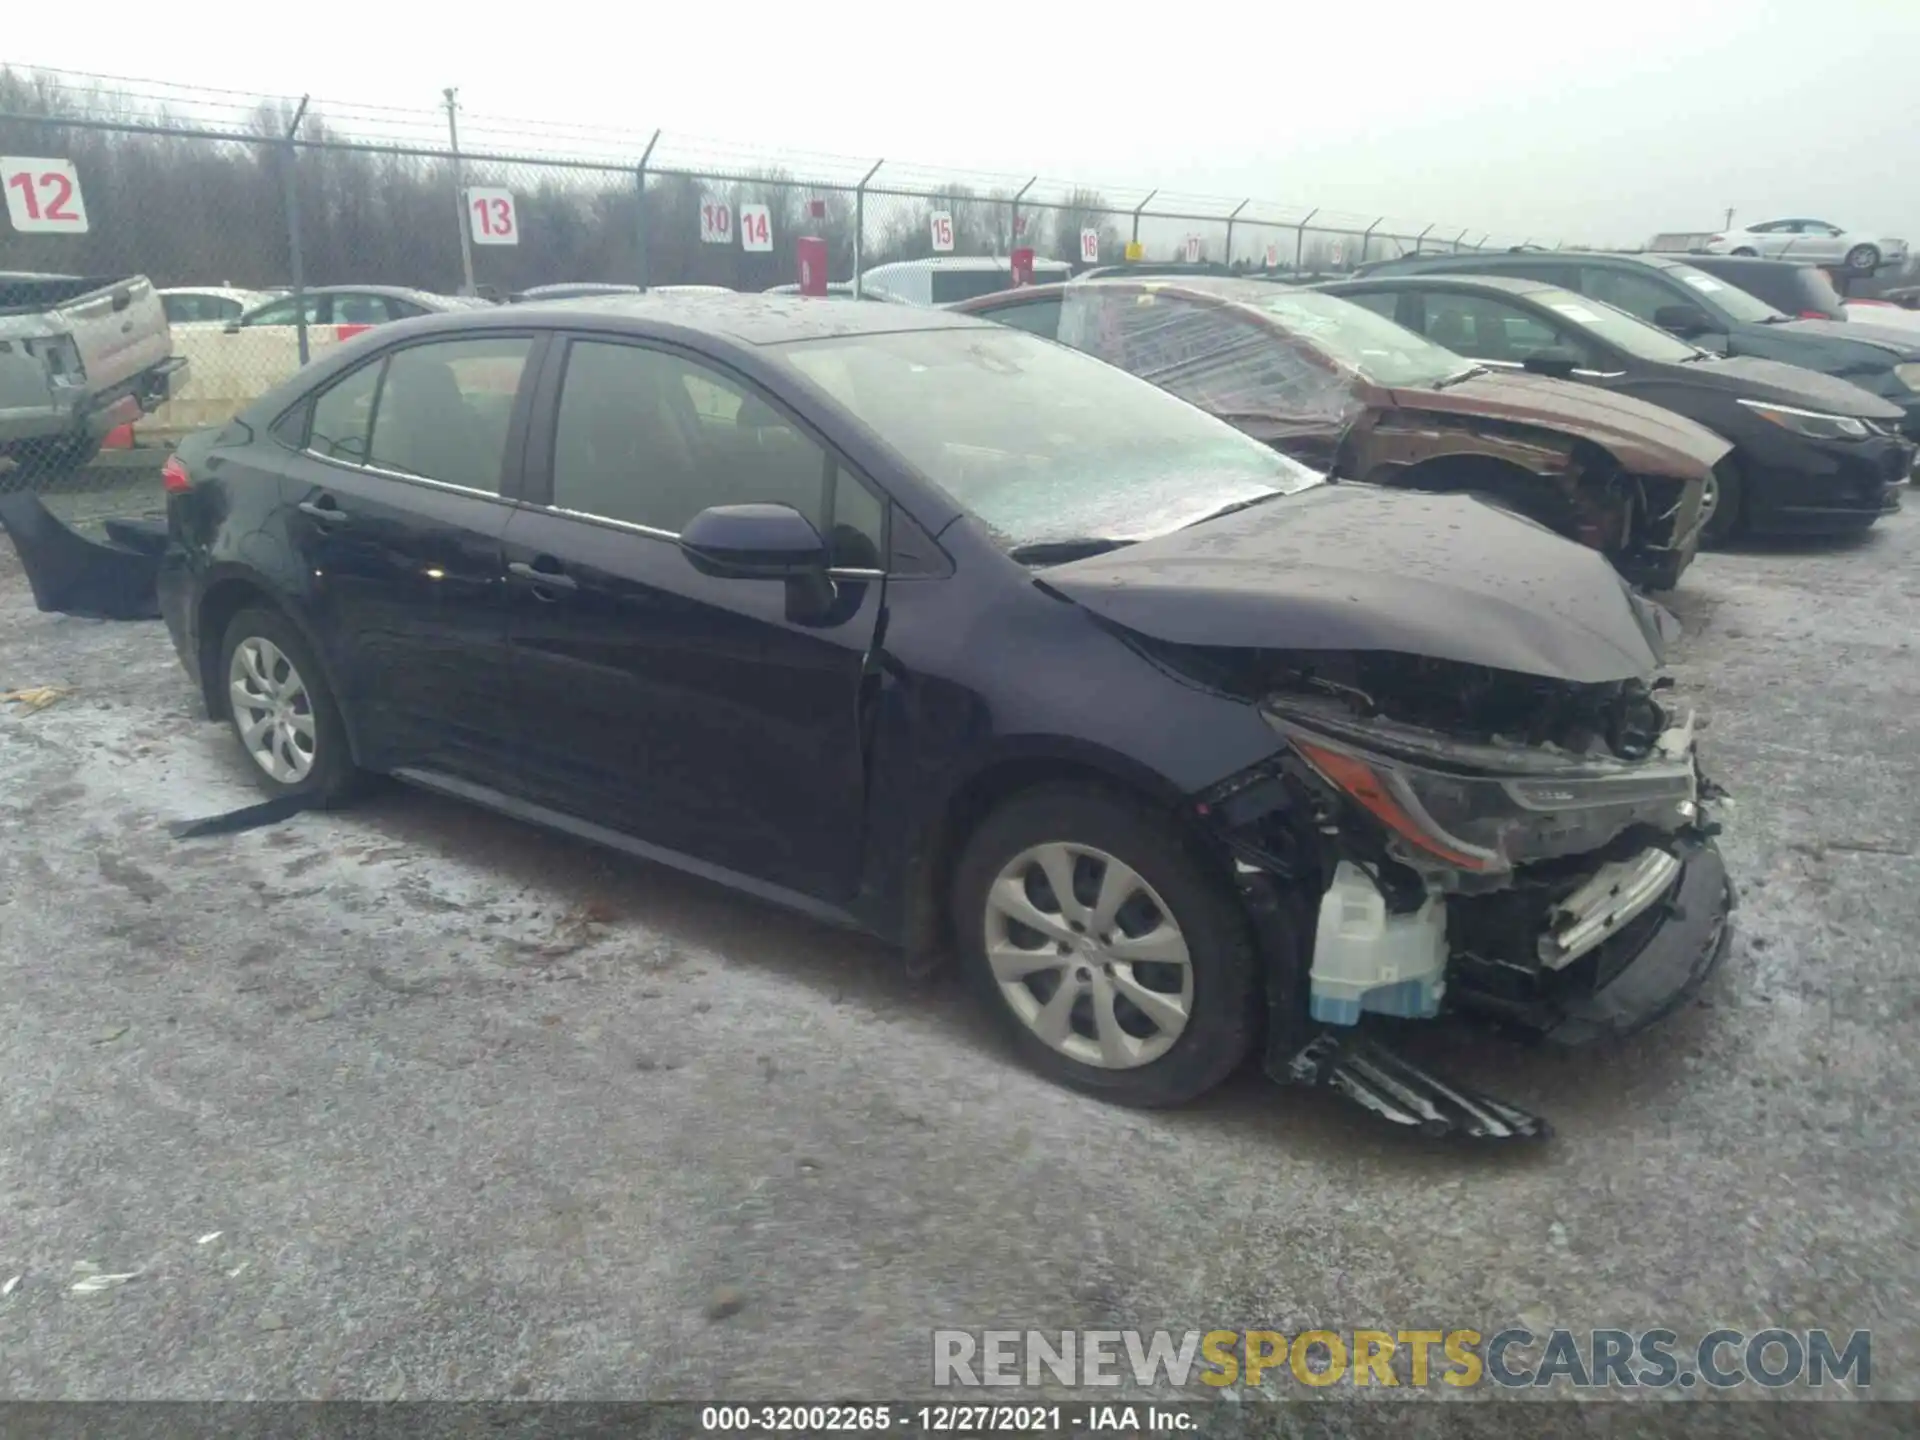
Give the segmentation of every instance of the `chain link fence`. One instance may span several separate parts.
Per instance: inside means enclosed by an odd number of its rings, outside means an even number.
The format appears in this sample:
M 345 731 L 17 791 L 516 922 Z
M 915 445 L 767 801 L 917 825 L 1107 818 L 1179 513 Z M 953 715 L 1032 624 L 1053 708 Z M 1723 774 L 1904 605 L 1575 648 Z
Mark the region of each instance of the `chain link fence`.
M 461 146 L 450 96 L 441 139 L 429 138 L 412 111 L 403 135 L 346 135 L 301 102 L 255 98 L 242 113 L 178 115 L 165 108 L 103 108 L 97 92 L 0 69 L 0 176 L 11 222 L 0 237 L 0 491 L 34 489 L 70 519 L 161 508 L 160 464 L 181 435 L 224 421 L 330 347 L 375 324 L 428 310 L 514 298 L 543 285 L 713 286 L 742 292 L 798 287 L 802 255 L 838 290 L 887 288 L 885 266 L 943 256 L 982 261 L 940 293 L 897 296 L 936 303 L 1008 284 L 1012 254 L 1030 248 L 1040 280 L 1127 261 L 1197 261 L 1262 272 L 1336 272 L 1415 248 L 1486 247 L 1494 237 L 1267 204 L 932 171 L 887 161 L 721 152 L 711 145 L 542 130 L 539 122 L 469 124 Z

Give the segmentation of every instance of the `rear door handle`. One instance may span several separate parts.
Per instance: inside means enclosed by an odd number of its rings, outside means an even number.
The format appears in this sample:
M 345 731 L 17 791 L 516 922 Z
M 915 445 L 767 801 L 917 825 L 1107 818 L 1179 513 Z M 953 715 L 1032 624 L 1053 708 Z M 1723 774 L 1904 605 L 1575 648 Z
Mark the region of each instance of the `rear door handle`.
M 543 569 L 529 563 L 516 561 L 507 566 L 511 576 L 538 589 L 545 589 L 557 591 L 573 591 L 578 589 L 578 584 L 573 578 L 559 571 Z
M 327 524 L 342 524 L 349 519 L 348 513 L 341 509 L 336 504 L 307 501 L 299 503 L 298 508 L 301 513 Z

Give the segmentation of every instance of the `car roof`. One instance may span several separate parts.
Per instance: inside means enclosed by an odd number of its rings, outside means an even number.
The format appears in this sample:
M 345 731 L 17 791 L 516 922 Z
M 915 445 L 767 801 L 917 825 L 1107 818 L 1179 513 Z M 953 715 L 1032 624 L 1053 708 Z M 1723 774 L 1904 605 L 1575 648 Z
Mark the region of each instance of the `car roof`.
M 976 272 L 985 270 L 1011 273 L 1011 257 L 975 256 L 935 256 L 920 259 L 888 262 L 866 269 L 862 275 L 883 275 L 887 273 L 919 270 Z M 1035 257 L 1035 269 L 1070 269 L 1070 263 L 1043 257 Z
M 733 293 L 719 294 L 646 294 L 585 297 L 544 302 L 535 310 L 514 306 L 442 314 L 402 322 L 411 334 L 482 328 L 523 328 L 531 323 L 559 329 L 573 322 L 595 328 L 629 328 L 637 334 L 674 329 L 702 333 L 748 345 L 767 346 L 798 341 L 882 333 L 976 327 L 989 323 L 947 310 L 891 305 L 822 304 L 814 297 Z
M 1688 254 L 1671 257 L 1698 268 L 1707 270 L 1758 271 L 1774 269 L 1812 270 L 1820 268 L 1817 263 L 1810 260 L 1784 257 L 1764 257 L 1698 254 Z
M 1545 281 L 1512 276 L 1451 273 L 1428 275 L 1399 274 L 1388 272 L 1315 287 L 1337 295 L 1341 286 L 1369 284 L 1408 286 L 1414 285 L 1462 288 L 1481 288 L 1519 295 L 1548 291 L 1560 291 L 1564 288 Z

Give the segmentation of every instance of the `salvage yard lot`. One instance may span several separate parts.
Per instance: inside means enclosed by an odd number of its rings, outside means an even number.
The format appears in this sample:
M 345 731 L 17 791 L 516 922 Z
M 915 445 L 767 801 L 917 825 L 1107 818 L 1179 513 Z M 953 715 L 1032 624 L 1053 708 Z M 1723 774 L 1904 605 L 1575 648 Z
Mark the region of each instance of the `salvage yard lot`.
M 1916 769 L 1920 764 L 1920 518 L 1905 513 L 1856 545 L 1707 555 L 1672 602 L 1688 629 L 1672 670 L 1705 714 L 1704 760 L 1739 801 L 1722 843 L 1741 895 L 1734 948 L 1702 1004 L 1614 1052 L 1555 1057 L 1449 1029 L 1420 1052 L 1556 1122 L 1558 1139 L 1537 1150 L 1426 1144 L 1374 1125 L 1330 1095 L 1282 1091 L 1250 1076 L 1185 1112 L 1146 1115 L 1103 1107 L 1018 1068 L 949 980 L 917 988 L 884 949 L 658 870 L 417 793 L 225 838 L 173 841 L 164 826 L 255 799 L 229 732 L 195 717 L 188 685 L 158 624 L 98 624 L 35 612 L 10 548 L 0 545 L 0 691 L 60 684 L 74 693 L 39 711 L 0 707 L 0 1277 L 0 1395 L 41 1398 L 905 1396 L 927 1389 L 932 1327 L 1602 1327 L 1872 1328 L 1876 1396 L 1920 1398 L 1920 1234 L 1908 1134 L 1920 1106 Z M 78 1262 L 138 1277 L 98 1294 L 74 1293 Z

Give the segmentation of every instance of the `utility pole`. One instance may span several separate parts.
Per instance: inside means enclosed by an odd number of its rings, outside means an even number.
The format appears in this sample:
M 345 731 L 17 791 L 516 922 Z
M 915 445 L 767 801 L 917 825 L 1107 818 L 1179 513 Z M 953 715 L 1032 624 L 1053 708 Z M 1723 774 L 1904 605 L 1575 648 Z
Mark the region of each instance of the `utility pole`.
M 457 131 L 457 88 L 448 86 L 443 92 L 444 102 L 448 117 L 456 206 L 464 283 L 463 294 L 471 296 L 475 293 L 475 286 L 471 240 L 465 198 Z
M 1732 230 L 1732 221 L 1735 211 L 1733 207 L 1728 207 L 1725 211 L 1723 230 Z

